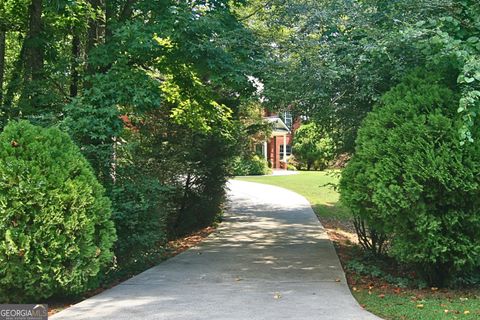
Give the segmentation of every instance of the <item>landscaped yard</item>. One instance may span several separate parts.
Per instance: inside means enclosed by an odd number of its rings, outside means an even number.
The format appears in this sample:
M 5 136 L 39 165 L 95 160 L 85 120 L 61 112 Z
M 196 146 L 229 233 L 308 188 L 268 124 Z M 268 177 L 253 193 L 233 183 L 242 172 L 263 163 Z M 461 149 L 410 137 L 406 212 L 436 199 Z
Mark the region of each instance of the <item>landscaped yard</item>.
M 241 177 L 235 178 L 240 180 L 267 184 L 282 187 L 291 190 L 304 196 L 311 204 L 314 210 L 318 216 L 323 217 L 343 219 L 348 219 L 349 215 L 348 211 L 341 207 L 338 202 L 339 196 L 334 187 L 338 183 L 339 175 L 339 171 L 302 171 L 295 175 L 277 176 L 261 176 Z
M 355 243 L 355 237 L 348 210 L 343 207 L 338 203 L 339 195 L 333 186 L 339 181 L 339 171 L 312 171 L 308 172 L 302 171 L 295 175 L 281 176 L 267 176 L 237 177 L 236 179 L 279 186 L 296 192 L 306 197 L 322 223 L 326 228 L 330 237 L 334 243 L 343 266 L 346 272 L 351 291 L 362 307 L 386 319 L 404 320 L 475 319 L 480 319 L 480 293 L 479 289 L 463 290 L 452 290 L 432 288 L 419 289 L 412 286 L 406 287 L 400 283 L 404 280 L 408 281 L 406 273 L 394 272 L 390 274 L 386 271 L 380 276 L 375 275 L 379 269 L 374 262 L 368 262 L 362 261 L 362 252 Z M 356 268 L 348 267 L 353 263 L 357 264 Z M 392 283 L 391 279 L 395 279 L 399 283 Z

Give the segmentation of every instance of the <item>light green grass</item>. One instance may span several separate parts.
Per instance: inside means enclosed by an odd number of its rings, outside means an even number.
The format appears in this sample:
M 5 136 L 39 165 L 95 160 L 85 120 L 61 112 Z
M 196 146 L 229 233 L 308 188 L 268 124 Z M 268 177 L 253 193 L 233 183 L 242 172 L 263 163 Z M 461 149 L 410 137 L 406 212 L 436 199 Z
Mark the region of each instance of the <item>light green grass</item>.
M 358 301 L 363 305 L 365 309 L 387 320 L 432 320 L 455 319 L 480 319 L 480 297 L 472 294 L 465 294 L 453 291 L 447 294 L 438 295 L 434 294 L 419 299 L 405 293 L 397 294 L 389 293 L 380 298 L 378 293 L 373 292 L 369 295 L 367 291 L 361 291 L 354 294 Z
M 339 171 L 325 171 L 321 172 L 315 171 L 302 172 L 294 175 L 280 176 L 263 176 L 237 177 L 238 180 L 262 183 L 282 187 L 303 195 L 311 204 L 314 210 L 319 217 L 323 217 L 334 218 L 344 220 L 350 217 L 349 212 L 338 203 L 339 195 L 332 185 L 337 185 L 339 178 Z

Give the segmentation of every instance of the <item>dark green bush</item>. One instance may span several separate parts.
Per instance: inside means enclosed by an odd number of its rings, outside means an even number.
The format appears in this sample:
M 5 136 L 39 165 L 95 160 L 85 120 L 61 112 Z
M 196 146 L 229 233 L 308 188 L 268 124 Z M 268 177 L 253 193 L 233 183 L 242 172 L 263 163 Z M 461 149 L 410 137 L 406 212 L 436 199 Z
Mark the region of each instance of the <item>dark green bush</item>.
M 303 168 L 307 170 L 314 169 L 319 170 L 323 170 L 327 168 L 330 162 L 334 159 L 335 151 L 335 146 L 333 141 L 319 126 L 312 122 L 310 123 L 302 124 L 295 133 L 293 143 L 293 148 L 298 169 Z
M 225 198 L 225 188 L 230 161 L 229 155 L 234 147 L 227 142 L 223 137 L 211 135 L 209 136 L 197 137 L 196 145 L 192 147 L 190 156 L 192 160 L 191 165 L 187 167 L 181 188 L 176 203 L 178 209 L 170 226 L 170 236 L 174 237 L 186 234 L 204 227 L 210 226 L 221 218 L 222 209 Z
M 113 212 L 113 216 L 118 237 L 115 248 L 115 255 L 117 259 L 118 269 L 127 269 L 131 271 L 137 267 L 141 269 L 157 258 L 159 254 L 163 253 L 163 249 L 167 239 L 167 220 L 172 211 L 171 193 L 172 189 L 162 185 L 155 177 L 142 175 L 141 174 L 128 176 L 123 173 L 116 183 L 112 190 Z
M 343 172 L 340 184 L 341 199 L 352 211 L 355 216 L 365 222 L 376 232 L 389 236 L 389 254 L 404 263 L 415 265 L 430 284 L 443 285 L 460 271 L 472 270 L 480 264 L 480 139 L 462 146 L 459 133 L 461 126 L 456 113 L 458 101 L 451 90 L 433 77 L 421 77 L 413 75 L 384 95 L 381 104 L 369 114 L 358 134 L 356 153 Z M 479 127 L 475 127 L 476 136 L 480 137 Z
M 111 207 L 109 199 L 104 196 L 104 189 L 97 181 L 89 165 L 68 135 L 55 128 L 46 129 L 32 125 L 25 121 L 10 123 L 0 135 L 0 300 L 15 302 L 45 298 L 57 294 L 75 294 L 95 285 L 101 269 L 111 262 L 113 256 L 112 247 L 115 240 L 115 232 L 113 223 L 110 219 Z
M 233 175 L 237 176 L 260 175 L 267 175 L 270 171 L 267 161 L 261 158 L 257 155 L 249 156 L 235 157 L 232 164 Z

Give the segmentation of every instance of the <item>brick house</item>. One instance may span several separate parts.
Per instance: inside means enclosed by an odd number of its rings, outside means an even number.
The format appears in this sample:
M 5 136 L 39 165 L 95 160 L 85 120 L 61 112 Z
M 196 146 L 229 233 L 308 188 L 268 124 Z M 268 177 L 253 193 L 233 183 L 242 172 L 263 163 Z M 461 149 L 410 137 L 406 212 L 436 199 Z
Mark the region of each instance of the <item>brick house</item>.
M 268 122 L 272 124 L 272 131 L 271 135 L 267 141 L 264 141 L 261 147 L 261 153 L 269 163 L 272 169 L 287 169 L 287 163 L 288 159 L 292 154 L 292 145 L 294 132 L 297 130 L 300 125 L 300 119 L 294 119 L 291 113 L 288 111 L 281 112 L 277 114 L 266 111 L 264 114 L 264 119 Z

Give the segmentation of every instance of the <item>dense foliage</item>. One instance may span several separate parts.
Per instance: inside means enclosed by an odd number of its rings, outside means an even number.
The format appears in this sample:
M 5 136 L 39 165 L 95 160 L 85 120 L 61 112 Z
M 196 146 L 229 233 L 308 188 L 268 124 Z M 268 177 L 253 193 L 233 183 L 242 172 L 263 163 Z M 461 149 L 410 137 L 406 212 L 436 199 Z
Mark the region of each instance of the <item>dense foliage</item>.
M 295 133 L 293 143 L 293 147 L 296 163 L 299 168 L 304 168 L 307 170 L 313 169 L 322 170 L 326 169 L 329 164 L 333 159 L 335 154 L 335 148 L 333 140 L 329 137 L 327 133 L 323 132 L 320 127 L 313 122 L 305 124 L 302 124 Z
M 145 175 L 137 174 L 134 180 L 119 181 L 112 190 L 113 212 L 112 216 L 117 232 L 118 238 L 115 248 L 115 254 L 117 262 L 117 268 L 123 271 L 128 272 L 135 270 L 155 260 L 158 254 L 163 254 L 163 246 L 167 240 L 167 224 L 168 216 L 174 209 L 166 206 L 171 205 L 171 201 L 168 197 L 172 191 L 168 188 L 161 185 L 157 179 Z
M 456 117 L 460 118 L 464 124 L 459 133 L 464 141 L 471 139 L 468 127 L 472 126 L 479 112 L 480 46 L 480 2 L 473 0 L 401 0 L 397 1 L 379 0 L 321 0 L 317 1 L 299 0 L 275 0 L 267 2 L 254 0 L 243 14 L 249 27 L 257 33 L 269 55 L 259 67 L 265 87 L 264 91 L 265 101 L 271 108 L 292 108 L 298 114 L 307 116 L 330 134 L 338 145 L 337 152 L 354 152 L 356 133 L 363 120 L 384 93 L 391 89 L 407 74 L 417 67 L 425 67 L 430 70 L 449 70 L 450 77 L 457 82 L 462 97 L 456 103 L 459 113 Z
M 245 132 L 244 124 L 239 119 L 242 109 L 259 99 L 251 79 L 255 75 L 254 64 L 261 56 L 254 36 L 239 20 L 233 10 L 241 1 L 114 0 L 110 1 L 84 0 L 67 1 L 7 0 L 0 3 L 0 132 L 10 120 L 27 119 L 32 123 L 46 127 L 57 126 L 70 135 L 90 164 L 111 201 L 118 240 L 114 247 L 117 262 L 112 276 L 121 275 L 133 268 L 137 271 L 159 259 L 167 240 L 211 224 L 220 214 L 225 194 L 224 189 L 232 158 L 239 153 L 240 136 Z M 46 290 L 44 296 L 52 293 Z
M 233 175 L 237 176 L 260 175 L 264 175 L 268 174 L 271 170 L 269 169 L 268 164 L 266 160 L 257 155 L 252 155 L 245 157 L 237 157 L 233 160 L 232 165 Z
M 269 130 L 262 121 L 262 108 L 288 110 L 308 121 L 298 132 L 293 150 L 297 163 L 307 168 L 323 168 L 337 152 L 347 159 L 354 151 L 357 133 L 364 119 L 375 106 L 380 117 L 414 120 L 413 112 L 430 121 L 417 128 L 418 139 L 412 139 L 419 149 L 430 147 L 414 161 L 428 163 L 440 151 L 439 142 L 450 151 L 444 166 L 436 167 L 438 176 L 429 197 L 437 199 L 437 188 L 446 188 L 448 197 L 438 202 L 452 221 L 452 229 L 469 240 L 471 230 L 460 232 L 452 212 L 461 196 L 469 200 L 459 204 L 459 214 L 466 211 L 475 182 L 468 174 L 470 152 L 475 152 L 480 95 L 480 3 L 475 0 L 274 0 L 268 1 L 82 0 L 6 0 L 0 2 L 0 133 L 12 121 L 24 119 L 43 127 L 55 126 L 68 133 L 88 162 L 111 202 L 118 240 L 114 247 L 116 258 L 116 272 L 142 268 L 159 257 L 167 240 L 211 224 L 221 212 L 226 180 L 232 174 L 263 174 L 267 169 L 264 160 L 248 154 L 253 144 L 265 141 Z M 407 257 L 408 237 L 415 237 L 415 223 L 404 217 L 413 229 L 388 229 L 382 219 L 367 219 L 362 210 L 370 212 L 370 201 L 360 210 L 360 200 L 344 196 L 354 210 L 364 245 L 380 252 L 388 244 L 398 259 L 428 267 L 433 260 L 439 262 L 444 273 L 473 265 L 470 258 L 458 259 L 457 250 L 468 247 L 459 241 L 460 248 L 443 250 L 445 243 L 425 240 L 411 259 Z M 428 80 L 432 94 L 425 97 L 407 83 L 395 87 L 416 68 L 433 71 L 441 81 Z M 344 189 L 355 190 L 361 186 L 352 172 L 366 170 L 359 154 L 346 171 Z M 406 95 L 398 98 L 406 104 L 410 113 L 389 114 L 396 104 L 388 99 L 400 90 Z M 420 201 L 411 194 L 411 199 L 395 198 L 398 208 L 391 203 L 391 214 L 400 214 L 403 205 Z M 463 164 L 464 184 L 450 173 L 456 160 Z M 426 207 L 418 211 L 426 221 L 439 212 L 439 207 Z M 389 187 L 383 179 L 369 189 L 372 194 L 383 193 Z M 425 111 L 424 104 L 411 101 L 432 101 L 445 108 Z M 438 137 L 428 133 L 434 125 L 449 133 Z M 389 141 L 397 135 L 388 126 L 381 141 Z M 399 138 L 389 146 L 405 151 L 403 141 Z M 425 186 L 431 182 L 413 177 L 414 185 Z M 43 170 L 53 170 L 58 163 L 48 162 Z M 71 285 L 73 291 L 80 292 L 84 285 Z M 443 251 L 443 261 L 433 249 Z M 435 92 L 446 95 L 435 101 Z M 432 232 L 443 228 L 443 221 Z M 359 151 L 364 141 L 359 137 Z M 105 210 L 111 207 L 105 199 Z M 54 292 L 45 290 L 45 297 Z
M 356 156 L 345 172 L 342 186 L 345 200 L 354 211 L 355 223 L 363 246 L 377 253 L 387 251 L 403 262 L 423 266 L 437 283 L 442 273 L 452 275 L 462 266 L 467 270 L 475 264 L 468 252 L 476 252 L 478 241 L 471 237 L 475 226 L 476 213 L 464 206 L 475 206 L 475 191 L 474 168 L 464 163 L 475 153 L 480 102 L 479 82 L 480 78 L 480 2 L 473 0 L 402 0 L 396 1 L 374 0 L 361 1 L 341 0 L 275 0 L 267 2 L 254 1 L 241 12 L 249 28 L 255 31 L 268 55 L 258 67 L 264 87 L 262 92 L 264 103 L 273 109 L 290 108 L 295 114 L 303 116 L 318 128 L 310 133 L 320 134 L 326 132 L 335 142 L 337 154 L 348 160 L 358 142 L 358 150 L 365 150 L 366 132 L 357 139 L 357 134 L 364 120 L 375 107 L 371 119 L 387 118 L 410 122 L 416 113 L 420 117 L 443 117 L 419 127 L 423 132 L 412 130 L 419 136 L 417 140 L 411 132 L 405 135 L 411 140 L 401 140 L 393 122 L 378 130 L 378 144 L 389 143 L 386 147 L 392 154 L 381 161 L 399 161 L 396 171 L 389 167 L 380 172 L 374 157 Z M 427 90 L 435 90 L 430 98 L 407 85 L 398 100 L 416 97 L 408 109 L 410 113 L 391 114 L 393 101 L 386 102 L 406 76 L 418 69 L 427 70 L 434 75 Z M 437 104 L 442 107 L 441 111 L 424 110 L 420 101 L 431 99 L 436 94 L 447 94 Z M 418 174 L 424 163 L 429 164 L 437 171 L 431 181 L 422 180 L 410 174 Z M 443 167 L 432 163 L 432 157 L 440 157 L 437 143 L 442 143 L 446 156 Z M 429 133 L 434 124 L 449 134 L 436 136 Z M 409 141 L 425 153 L 406 151 Z M 462 180 L 451 172 L 458 169 L 470 178 Z M 417 210 L 419 214 L 404 215 L 407 205 Z M 422 191 L 417 194 L 408 189 L 421 186 Z M 398 150 L 409 162 L 392 153 Z M 430 204 L 428 199 L 438 198 L 438 204 Z M 361 174 L 367 168 L 372 172 L 372 176 Z M 470 223 L 471 229 L 461 230 L 465 223 Z M 386 213 L 405 219 L 399 222 Z M 466 168 L 453 168 L 460 161 Z M 295 157 L 299 160 L 298 145 L 294 150 Z M 372 127 L 372 120 L 367 120 L 364 125 Z M 314 147 L 311 143 L 306 149 L 313 152 Z M 409 221 L 420 216 L 421 220 L 415 222 Z M 435 262 L 440 266 L 436 269 L 432 268 Z M 423 204 L 422 208 L 416 208 L 415 204 Z M 462 259 L 460 252 L 469 256 Z M 400 225 L 393 228 L 392 221 Z M 434 227 L 428 221 L 436 221 Z
M 478 240 L 480 229 L 480 142 L 476 140 L 461 147 L 461 138 L 458 133 L 463 124 L 456 116 L 456 94 L 449 88 L 448 84 L 433 77 L 412 75 L 384 95 L 378 107 L 368 115 L 358 135 L 356 153 L 343 172 L 340 186 L 342 201 L 352 210 L 353 214 L 378 234 L 384 234 L 389 241 L 388 253 L 403 263 L 416 265 L 419 271 L 431 284 L 443 285 L 456 274 L 470 271 L 479 266 L 480 244 Z M 477 125 L 471 128 L 477 134 Z
M 25 121 L 10 123 L 0 135 L 0 300 L 17 302 L 49 297 L 53 294 L 78 293 L 94 284 L 96 279 L 101 275 L 100 270 L 112 262 L 113 255 L 112 248 L 115 237 L 115 231 L 111 216 L 110 200 L 104 195 L 104 189 L 98 182 L 91 168 L 77 147 L 66 134 L 55 128 L 45 129 L 34 126 Z

